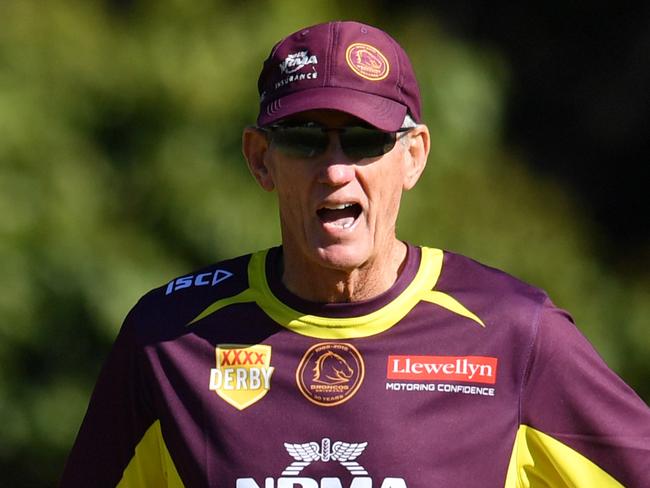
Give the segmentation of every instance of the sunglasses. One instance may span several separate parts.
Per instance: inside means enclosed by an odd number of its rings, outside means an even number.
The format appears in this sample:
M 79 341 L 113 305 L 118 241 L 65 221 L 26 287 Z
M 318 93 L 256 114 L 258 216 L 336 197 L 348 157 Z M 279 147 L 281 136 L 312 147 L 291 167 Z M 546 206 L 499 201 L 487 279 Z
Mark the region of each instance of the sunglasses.
M 336 132 L 343 152 L 350 160 L 356 160 L 381 156 L 393 149 L 399 134 L 406 132 L 412 128 L 401 128 L 394 132 L 386 132 L 375 128 L 360 126 L 354 126 L 335 128 L 328 128 L 313 122 L 306 123 L 278 124 L 267 126 L 260 129 L 268 134 L 271 141 L 277 148 L 288 156 L 300 158 L 311 158 L 320 156 L 327 151 L 330 141 L 329 132 Z

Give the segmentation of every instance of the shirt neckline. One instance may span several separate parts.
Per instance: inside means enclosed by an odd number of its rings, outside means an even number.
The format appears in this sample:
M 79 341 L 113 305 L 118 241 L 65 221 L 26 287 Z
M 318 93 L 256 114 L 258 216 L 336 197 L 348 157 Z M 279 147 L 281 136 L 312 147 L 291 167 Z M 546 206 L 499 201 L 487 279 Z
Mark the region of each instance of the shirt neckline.
M 303 299 L 288 290 L 282 281 L 280 265 L 282 253 L 282 247 L 280 246 L 269 249 L 266 258 L 265 267 L 266 277 L 269 289 L 274 296 L 289 307 L 304 314 L 336 318 L 352 317 L 365 315 L 382 308 L 391 302 L 403 292 L 413 280 L 419 268 L 421 259 L 421 249 L 406 242 L 407 248 L 407 255 L 403 266 L 396 280 L 388 290 L 370 299 L 353 302 L 342 302 L 332 303 L 314 302 Z

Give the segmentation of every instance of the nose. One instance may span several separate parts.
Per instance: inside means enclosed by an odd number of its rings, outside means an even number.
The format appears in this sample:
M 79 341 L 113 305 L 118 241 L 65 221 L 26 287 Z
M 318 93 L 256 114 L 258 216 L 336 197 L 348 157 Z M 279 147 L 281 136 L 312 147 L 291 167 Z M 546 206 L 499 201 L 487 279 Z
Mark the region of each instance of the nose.
M 354 165 L 348 158 L 343 151 L 341 147 L 338 135 L 333 130 L 330 134 L 330 143 L 326 152 L 322 157 L 322 161 L 319 169 L 318 178 L 318 182 L 331 186 L 342 186 L 353 180 L 355 173 L 355 169 Z

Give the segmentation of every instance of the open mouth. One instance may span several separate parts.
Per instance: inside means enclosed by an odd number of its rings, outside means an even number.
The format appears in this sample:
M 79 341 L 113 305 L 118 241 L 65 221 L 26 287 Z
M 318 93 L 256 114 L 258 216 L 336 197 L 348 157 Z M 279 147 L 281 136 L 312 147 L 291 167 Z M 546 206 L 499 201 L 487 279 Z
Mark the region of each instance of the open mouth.
M 344 229 L 350 228 L 361 214 L 362 209 L 360 205 L 356 203 L 344 203 L 346 204 L 328 205 L 322 207 L 317 210 L 317 214 L 322 224 L 327 224 Z

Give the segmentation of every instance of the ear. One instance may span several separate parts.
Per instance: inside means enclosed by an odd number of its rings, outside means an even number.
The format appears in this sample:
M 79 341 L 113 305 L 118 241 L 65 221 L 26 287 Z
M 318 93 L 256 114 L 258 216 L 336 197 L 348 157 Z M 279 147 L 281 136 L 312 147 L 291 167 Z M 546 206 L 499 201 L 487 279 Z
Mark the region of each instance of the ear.
M 408 134 L 403 137 L 408 137 L 405 158 L 405 168 L 403 190 L 409 190 L 415 186 L 425 168 L 430 148 L 430 137 L 427 125 L 421 124 L 410 130 Z
M 250 171 L 260 186 L 267 191 L 272 191 L 275 187 L 268 163 L 269 163 L 269 142 L 265 133 L 259 129 L 254 127 L 245 127 L 242 137 L 242 151 Z

